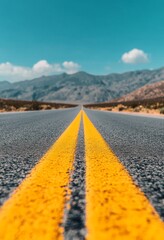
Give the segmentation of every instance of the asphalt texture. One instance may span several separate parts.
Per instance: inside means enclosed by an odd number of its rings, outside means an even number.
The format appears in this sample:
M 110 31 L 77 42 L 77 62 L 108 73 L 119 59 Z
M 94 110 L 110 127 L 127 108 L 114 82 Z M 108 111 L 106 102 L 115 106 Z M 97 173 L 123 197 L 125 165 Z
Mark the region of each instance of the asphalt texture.
M 83 123 L 81 120 L 81 122 L 77 144 L 75 157 L 73 170 L 71 176 L 71 180 L 69 188 L 71 193 L 70 194 L 70 199 L 68 203 L 69 208 L 66 207 L 65 212 L 65 220 L 63 225 L 64 229 L 64 234 L 65 240 L 70 240 L 74 239 L 83 240 L 85 239 L 86 232 L 85 223 L 85 209 L 86 205 L 85 198 L 85 157 L 84 138 L 84 134 Z
M 114 152 L 121 162 L 125 167 L 131 176 L 134 182 L 145 194 L 156 210 L 164 221 L 164 118 L 157 118 L 129 115 L 120 114 L 108 112 L 96 111 L 85 109 L 86 112 L 92 122 L 110 146 Z
M 108 112 L 85 110 L 90 119 L 110 146 L 132 177 L 136 185 L 140 187 L 159 214 L 164 221 L 164 129 L 164 118 L 156 118 L 140 116 L 119 114 Z M 64 131 L 76 116 L 81 107 L 63 110 L 15 113 L 10 113 L 0 114 L 0 205 L 6 200 L 12 192 L 21 182 L 49 148 L 58 138 Z M 76 151 L 73 172 L 72 171 L 70 186 L 71 194 L 69 204 L 71 208 L 65 212 L 64 231 L 65 239 L 84 239 L 86 234 L 85 224 L 85 150 L 83 124 L 81 123 Z
M 15 113 L 5 113 L 0 114 L 0 206 L 6 200 L 13 191 L 21 182 L 49 148 L 58 138 L 64 131 L 76 116 L 80 109 L 81 108 L 73 108 L 62 110 L 29 112 Z

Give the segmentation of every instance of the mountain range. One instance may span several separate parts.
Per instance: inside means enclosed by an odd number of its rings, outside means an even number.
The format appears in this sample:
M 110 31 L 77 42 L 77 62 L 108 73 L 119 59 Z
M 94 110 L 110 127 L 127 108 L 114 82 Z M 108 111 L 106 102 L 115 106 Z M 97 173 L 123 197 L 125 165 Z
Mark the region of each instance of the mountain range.
M 146 85 L 126 95 L 122 97 L 117 100 L 119 102 L 133 101 L 145 99 L 155 99 L 164 97 L 164 81 L 159 81 L 161 82 L 158 82 Z
M 164 67 L 159 69 L 153 70 L 143 70 L 127 72 L 126 73 L 102 75 L 95 75 L 89 74 L 85 72 L 78 72 L 74 74 L 68 74 L 64 73 L 59 75 L 48 76 L 44 76 L 30 80 L 28 80 L 12 83 L 5 81 L 0 82 L 0 98 L 7 98 L 27 100 L 66 102 L 88 103 L 95 102 L 103 102 L 108 101 L 119 98 L 146 85 L 158 82 L 164 79 Z

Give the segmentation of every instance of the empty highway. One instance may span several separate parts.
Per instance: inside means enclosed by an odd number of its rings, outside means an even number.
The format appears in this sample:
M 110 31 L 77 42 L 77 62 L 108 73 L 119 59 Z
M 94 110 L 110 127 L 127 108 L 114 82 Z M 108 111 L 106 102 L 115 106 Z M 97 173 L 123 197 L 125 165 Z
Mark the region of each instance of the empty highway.
M 55 239 L 83 239 L 94 240 L 123 239 L 163 239 L 164 235 L 164 148 L 164 118 L 131 115 L 89 110 L 77 107 L 71 109 L 61 110 L 0 114 L 0 202 L 1 206 L 0 213 L 0 239 L 8 240 L 31 239 L 42 239 L 46 240 Z

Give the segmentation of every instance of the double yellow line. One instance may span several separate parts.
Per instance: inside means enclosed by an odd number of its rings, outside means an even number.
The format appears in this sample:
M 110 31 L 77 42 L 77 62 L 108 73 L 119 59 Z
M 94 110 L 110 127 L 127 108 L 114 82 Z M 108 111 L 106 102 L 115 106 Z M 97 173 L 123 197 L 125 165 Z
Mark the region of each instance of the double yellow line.
M 84 123 L 86 174 L 86 224 L 87 234 L 86 239 L 91 240 L 130 239 L 138 239 L 151 240 L 155 239 L 164 240 L 164 225 L 152 206 L 144 195 L 134 184 L 126 169 L 122 165 L 84 112 L 82 110 L 66 130 L 43 157 L 31 172 L 5 203 L 0 210 L 0 240 L 42 240 L 64 239 L 63 234 L 64 230 L 62 226 L 65 206 L 70 178 L 70 174 L 73 169 L 73 165 L 80 123 L 82 114 Z

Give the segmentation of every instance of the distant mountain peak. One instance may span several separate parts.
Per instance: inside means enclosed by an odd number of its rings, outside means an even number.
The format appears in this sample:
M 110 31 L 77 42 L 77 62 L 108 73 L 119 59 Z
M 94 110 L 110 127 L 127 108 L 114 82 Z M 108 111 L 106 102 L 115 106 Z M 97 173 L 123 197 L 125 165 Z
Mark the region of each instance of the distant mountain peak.
M 0 80 L 0 84 L 9 83 L 10 85 L 10 82 L 6 80 L 2 80 L 1 82 Z
M 93 75 L 84 71 L 79 71 L 73 74 L 70 75 L 87 75 L 88 76 Z

